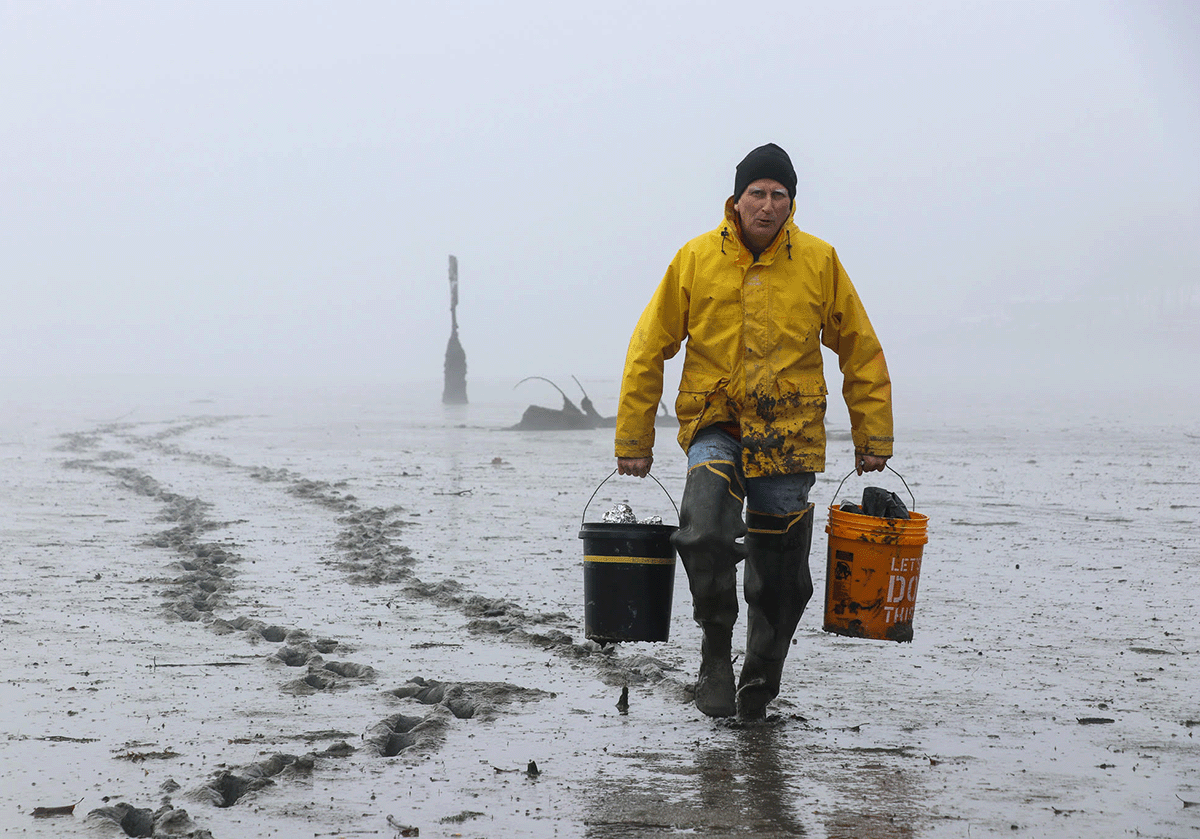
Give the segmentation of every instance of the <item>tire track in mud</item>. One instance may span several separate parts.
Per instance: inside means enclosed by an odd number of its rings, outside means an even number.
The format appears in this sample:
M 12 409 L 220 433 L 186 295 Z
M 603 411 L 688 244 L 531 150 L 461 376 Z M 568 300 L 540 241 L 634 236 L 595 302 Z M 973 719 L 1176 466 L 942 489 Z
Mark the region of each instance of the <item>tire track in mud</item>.
M 215 613 L 233 588 L 237 565 L 244 559 L 232 543 L 209 540 L 207 534 L 236 522 L 211 522 L 206 515 L 212 504 L 172 492 L 141 470 L 106 465 L 109 461 L 127 459 L 109 451 L 93 460 L 73 459 L 63 466 L 104 474 L 122 488 L 162 503 L 158 518 L 171 526 L 147 538 L 143 546 L 172 550 L 183 557 L 171 565 L 178 574 L 161 593 L 167 618 L 201 624 L 221 636 L 238 632 L 283 645 L 266 660 L 303 669 L 303 674 L 281 686 L 282 692 L 300 695 L 344 688 L 375 681 L 375 668 L 349 661 L 328 661 L 323 657 L 341 646 L 334 638 L 313 638 L 306 630 L 268 624 L 253 617 L 219 618 Z M 390 693 L 399 698 L 410 696 L 431 707 L 424 717 L 390 716 L 369 728 L 364 736 L 365 746 L 378 756 L 393 757 L 410 750 L 428 752 L 440 747 L 449 718 L 470 718 L 506 702 L 535 699 L 546 694 L 513 686 L 470 683 L 455 685 L 417 680 L 420 692 L 398 688 Z M 392 543 L 387 533 L 399 525 L 391 519 L 397 510 L 355 510 L 337 520 L 344 525 L 336 543 L 346 560 L 341 565 L 353 581 L 378 583 L 396 579 L 397 569 L 412 560 L 407 549 Z M 273 785 L 276 777 L 309 775 L 318 759 L 343 757 L 357 751 L 342 739 L 322 751 L 299 755 L 277 753 L 264 760 L 217 773 L 188 796 L 221 807 L 232 807 L 247 794 Z M 89 820 L 113 824 L 130 836 L 209 836 L 208 831 L 184 829 L 194 827 L 185 811 L 173 808 L 168 797 L 157 811 L 124 803 L 92 811 Z M 320 487 L 315 500 L 339 512 L 353 509 L 352 500 L 342 499 Z M 61 449 L 78 452 L 99 444 L 98 435 L 72 435 Z M 313 494 L 312 482 L 295 481 L 288 491 L 302 497 Z
M 168 619 L 200 624 L 219 635 L 241 634 L 281 645 L 266 661 L 303 670 L 279 689 L 294 696 L 359 687 L 375 682 L 378 673 L 370 665 L 324 658 L 343 646 L 335 639 L 315 636 L 303 629 L 266 623 L 250 615 L 226 619 L 215 614 L 232 591 L 242 557 L 233 542 L 210 539 L 209 533 L 241 522 L 213 522 L 206 517 L 212 503 L 174 493 L 148 474 L 132 467 L 112 465 L 133 456 L 119 449 L 100 449 L 107 438 L 115 437 L 135 447 L 217 468 L 238 471 L 261 483 L 279 484 L 285 493 L 333 512 L 339 529 L 333 544 L 339 558 L 334 565 L 352 585 L 400 584 L 403 594 L 467 616 L 469 632 L 543 650 L 591 665 L 605 683 L 616 686 L 651 685 L 671 693 L 682 702 L 690 701 L 690 689 L 671 674 L 672 666 L 646 655 L 619 657 L 613 647 L 605 649 L 591 642 L 577 644 L 568 633 L 552 625 L 570 619 L 566 614 L 529 612 L 514 602 L 473 594 L 454 579 L 428 584 L 415 576 L 411 551 L 397 541 L 398 533 L 410 523 L 401 520 L 402 506 L 365 508 L 339 484 L 311 480 L 288 470 L 241 466 L 225 456 L 190 453 L 166 440 L 238 417 L 188 419 L 149 437 L 135 435 L 132 425 L 116 425 L 65 435 L 60 450 L 93 456 L 65 461 L 63 466 L 103 474 L 125 489 L 157 501 L 163 506 L 158 518 L 171 526 L 148 537 L 143 546 L 171 550 L 182 557 L 170 566 L 178 573 L 161 593 Z M 367 728 L 361 739 L 368 753 L 388 758 L 408 752 L 429 753 L 441 747 L 447 727 L 456 719 L 491 718 L 501 706 L 552 696 L 544 691 L 502 683 L 441 681 L 416 677 L 386 694 L 431 708 L 423 715 L 392 714 Z M 325 749 L 297 755 L 276 753 L 261 761 L 219 771 L 187 796 L 220 807 L 232 807 L 248 794 L 273 785 L 277 778 L 307 776 L 319 760 L 345 757 L 357 751 L 342 738 Z M 157 811 L 124 804 L 93 810 L 88 819 L 115 824 L 129 836 L 169 836 L 212 837 L 208 831 L 195 829 L 186 811 L 174 808 L 167 794 Z
M 356 497 L 344 490 L 349 483 L 309 479 L 288 469 L 240 465 L 226 456 L 191 452 L 164 441 L 192 431 L 244 418 L 237 416 L 186 418 L 149 437 L 141 437 L 116 426 L 113 431 L 135 446 L 204 465 L 243 472 L 259 482 L 280 484 L 286 493 L 342 515 L 336 521 L 344 526 L 334 542 L 342 556 L 339 567 L 355 583 L 367 585 L 401 584 L 404 593 L 469 617 L 468 632 L 497 636 L 507 641 L 533 646 L 575 660 L 583 660 L 595 666 L 602 681 L 613 686 L 655 685 L 678 697 L 681 702 L 691 702 L 691 685 L 676 679 L 674 666 L 641 654 L 621 658 L 614 647 L 603 648 L 593 642 L 576 643 L 568 633 L 552 625 L 572 620 L 566 614 L 531 612 L 511 601 L 474 594 L 453 578 L 433 583 L 423 581 L 414 574 L 411 551 L 392 538 L 409 523 L 398 519 L 404 508 L 361 508 Z M 83 435 L 95 441 L 103 429 Z M 529 626 L 544 626 L 546 631 L 529 631 Z
M 347 661 L 326 661 L 322 655 L 336 651 L 341 644 L 330 638 L 312 638 L 306 630 L 267 624 L 252 617 L 218 618 L 215 613 L 233 587 L 236 567 L 244 559 L 231 544 L 205 540 L 205 534 L 230 524 L 209 521 L 204 513 L 212 506 L 199 499 L 185 497 L 164 488 L 152 477 L 131 467 L 111 467 L 83 460 L 67 461 L 65 467 L 87 469 L 107 475 L 121 487 L 160 502 L 164 507 L 158 518 L 172 525 L 144 541 L 142 546 L 170 549 L 183 556 L 171 566 L 178 574 L 161 593 L 167 618 L 204 625 L 219 636 L 239 632 L 270 642 L 284 643 L 267 661 L 277 661 L 288 667 L 304 667 L 306 673 L 280 686 L 285 693 L 306 694 L 373 681 L 376 672 L 371 667 Z M 264 760 L 215 772 L 212 778 L 187 794 L 189 798 L 229 808 L 247 794 L 274 785 L 276 776 L 308 776 L 319 759 L 344 757 L 357 751 L 342 738 L 319 752 L 313 751 L 300 755 L 276 753 Z M 88 821 L 116 825 L 128 836 L 185 836 L 203 839 L 212 835 L 206 830 L 196 829 L 186 811 L 172 806 L 168 793 L 158 811 L 123 803 L 89 812 Z M 408 742 L 410 746 L 437 747 L 439 728 L 430 724 Z
M 456 611 L 470 619 L 466 627 L 471 634 L 488 635 L 510 642 L 545 650 L 570 659 L 591 664 L 605 683 L 613 686 L 654 685 L 685 703 L 692 701 L 691 688 L 672 675 L 676 668 L 649 655 L 618 656 L 615 647 L 604 648 L 593 642 L 576 643 L 570 634 L 554 626 L 572 620 L 563 612 L 534 612 L 504 598 L 489 598 L 470 591 L 457 580 L 447 579 L 434 583 L 423 581 L 414 574 L 410 549 L 395 544 L 392 536 L 405 525 L 387 518 L 402 511 L 401 507 L 360 509 L 356 498 L 339 490 L 345 483 L 334 484 L 308 479 L 287 470 L 251 469 L 250 476 L 258 480 L 285 483 L 287 493 L 334 511 L 346 513 L 337 520 L 345 526 L 334 543 L 345 555 L 341 567 L 355 584 L 373 585 L 402 583 L 402 592 L 412 598 L 429 601 L 444 609 Z M 398 553 L 405 559 L 398 563 L 391 561 Z M 542 631 L 531 631 L 528 627 L 542 627 Z

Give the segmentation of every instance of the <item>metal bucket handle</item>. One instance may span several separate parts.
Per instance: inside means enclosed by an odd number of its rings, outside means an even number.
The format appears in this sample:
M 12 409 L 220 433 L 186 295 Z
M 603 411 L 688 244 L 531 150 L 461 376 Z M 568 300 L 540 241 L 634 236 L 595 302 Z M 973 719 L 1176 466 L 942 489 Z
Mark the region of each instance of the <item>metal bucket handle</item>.
M 889 465 L 885 465 L 887 469 L 897 475 L 909 493 L 913 502 L 912 511 L 916 512 L 916 506 L 915 497 L 904 478 Z M 831 504 L 831 506 L 837 503 L 837 498 L 845 482 L 850 476 L 855 474 L 857 470 L 853 468 L 842 480 L 835 491 Z
M 617 474 L 618 470 L 614 469 L 596 488 L 589 499 L 581 515 L 581 525 L 585 522 L 586 516 L 586 512 L 596 495 L 606 482 L 612 477 Z M 651 473 L 647 473 L 667 496 L 676 512 L 677 522 L 679 518 L 679 510 L 673 499 L 658 479 Z

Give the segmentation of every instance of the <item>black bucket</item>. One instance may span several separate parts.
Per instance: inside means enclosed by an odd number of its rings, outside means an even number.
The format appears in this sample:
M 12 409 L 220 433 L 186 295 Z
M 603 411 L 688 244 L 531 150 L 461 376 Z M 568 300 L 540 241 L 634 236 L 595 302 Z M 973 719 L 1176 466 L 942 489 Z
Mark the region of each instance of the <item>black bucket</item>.
M 677 527 L 673 525 L 595 522 L 582 522 L 579 538 L 583 540 L 584 565 L 585 634 L 588 639 L 601 643 L 628 641 L 668 641 L 674 585 L 676 554 L 670 540 Z

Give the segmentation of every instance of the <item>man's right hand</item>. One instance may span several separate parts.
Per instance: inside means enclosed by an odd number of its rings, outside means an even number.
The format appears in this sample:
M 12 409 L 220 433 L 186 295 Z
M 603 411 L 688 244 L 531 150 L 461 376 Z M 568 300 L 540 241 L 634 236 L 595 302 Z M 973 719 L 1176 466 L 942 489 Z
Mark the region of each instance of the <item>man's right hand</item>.
M 879 456 L 860 454 L 856 454 L 855 459 L 857 475 L 861 475 L 865 472 L 869 472 L 876 471 L 883 472 L 890 456 Z
M 653 460 L 653 456 L 642 458 L 617 458 L 617 470 L 620 475 L 629 475 L 641 478 L 647 476 L 650 472 Z

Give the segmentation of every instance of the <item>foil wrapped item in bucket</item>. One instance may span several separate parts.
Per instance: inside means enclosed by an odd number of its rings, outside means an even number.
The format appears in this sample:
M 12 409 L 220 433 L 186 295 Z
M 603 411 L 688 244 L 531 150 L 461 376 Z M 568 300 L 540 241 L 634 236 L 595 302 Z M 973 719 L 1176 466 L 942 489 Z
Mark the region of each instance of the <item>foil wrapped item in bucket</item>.
M 606 523 L 631 524 L 637 523 L 637 519 L 629 504 L 618 503 L 610 510 L 604 513 L 602 521 Z
M 619 503 L 604 514 L 603 519 L 604 523 L 659 525 L 663 524 L 661 516 L 653 515 L 639 520 L 629 504 Z

